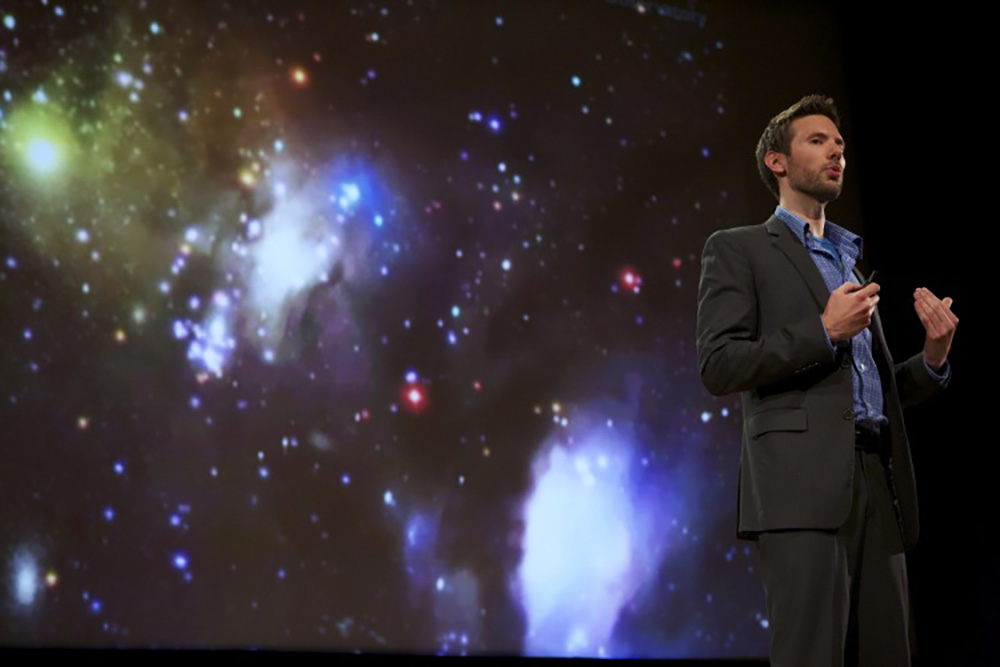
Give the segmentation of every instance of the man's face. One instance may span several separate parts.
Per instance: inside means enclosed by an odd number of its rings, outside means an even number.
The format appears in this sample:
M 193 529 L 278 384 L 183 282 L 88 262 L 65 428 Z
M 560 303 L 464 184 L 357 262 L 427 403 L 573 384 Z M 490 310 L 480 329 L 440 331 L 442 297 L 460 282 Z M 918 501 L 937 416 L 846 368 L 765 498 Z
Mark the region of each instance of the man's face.
M 786 163 L 789 188 L 810 196 L 818 201 L 825 203 L 835 200 L 841 192 L 845 165 L 844 152 L 845 142 L 831 119 L 821 115 L 811 115 L 794 120 L 790 126 L 792 137 Z

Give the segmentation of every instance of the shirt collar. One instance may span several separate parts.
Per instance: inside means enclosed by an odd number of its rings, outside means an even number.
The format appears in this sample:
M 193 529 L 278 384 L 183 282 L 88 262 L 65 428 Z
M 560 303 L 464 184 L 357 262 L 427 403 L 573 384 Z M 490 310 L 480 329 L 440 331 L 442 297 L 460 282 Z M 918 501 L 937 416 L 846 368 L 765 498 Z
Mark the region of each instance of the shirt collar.
M 825 237 L 842 252 L 847 252 L 856 259 L 863 256 L 863 239 L 859 236 L 838 225 L 827 219 L 824 226 Z M 812 236 L 808 222 L 780 206 L 776 206 L 775 215 L 786 223 L 803 245 L 807 247 L 807 238 Z

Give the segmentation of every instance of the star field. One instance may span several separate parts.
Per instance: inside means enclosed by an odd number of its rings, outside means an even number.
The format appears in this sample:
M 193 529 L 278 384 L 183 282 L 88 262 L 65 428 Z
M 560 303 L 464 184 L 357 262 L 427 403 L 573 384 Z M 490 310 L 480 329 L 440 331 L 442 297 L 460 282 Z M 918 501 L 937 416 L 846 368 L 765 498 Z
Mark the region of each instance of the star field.
M 738 222 L 742 203 L 729 191 L 742 156 L 727 147 L 726 47 L 706 15 L 660 3 L 266 2 L 24 2 L 0 9 L 0 298 L 3 302 L 0 407 L 7 464 L 0 473 L 1 641 L 27 645 L 251 646 L 455 654 L 726 656 L 764 654 L 767 625 L 752 552 L 735 538 L 736 402 L 708 397 L 698 379 L 693 338 L 698 259 L 707 230 Z

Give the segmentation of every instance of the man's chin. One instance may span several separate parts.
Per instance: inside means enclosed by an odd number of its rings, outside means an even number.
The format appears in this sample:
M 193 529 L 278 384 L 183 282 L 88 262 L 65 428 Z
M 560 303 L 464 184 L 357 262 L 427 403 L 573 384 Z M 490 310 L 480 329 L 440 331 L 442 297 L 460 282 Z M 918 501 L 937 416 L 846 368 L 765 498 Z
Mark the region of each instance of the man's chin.
M 834 185 L 826 185 L 822 187 L 815 187 L 810 193 L 815 199 L 823 203 L 829 203 L 835 200 L 840 196 L 842 189 L 841 184 L 837 183 Z

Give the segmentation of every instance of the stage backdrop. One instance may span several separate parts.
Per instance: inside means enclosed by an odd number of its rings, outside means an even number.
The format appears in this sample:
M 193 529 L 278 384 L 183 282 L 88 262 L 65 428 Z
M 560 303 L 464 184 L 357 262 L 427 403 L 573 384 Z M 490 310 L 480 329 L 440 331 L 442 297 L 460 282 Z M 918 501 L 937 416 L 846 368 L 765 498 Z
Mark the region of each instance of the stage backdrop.
M 25 645 L 270 647 L 391 652 L 614 656 L 761 656 L 767 652 L 767 623 L 753 549 L 734 537 L 740 412 L 737 397 L 712 398 L 699 381 L 694 336 L 699 255 L 711 230 L 763 220 L 769 210 L 746 210 L 754 138 L 731 141 L 737 121 L 761 128 L 768 118 L 736 118 L 731 91 L 742 54 L 727 42 L 727 5 L 660 2 L 278 2 L 87 2 L 39 0 L 7 3 L 0 13 L 0 416 L 3 462 L 0 471 L 0 643 Z

